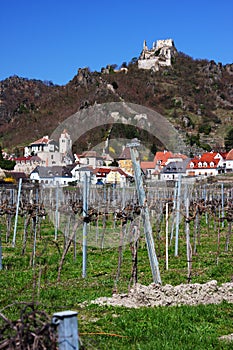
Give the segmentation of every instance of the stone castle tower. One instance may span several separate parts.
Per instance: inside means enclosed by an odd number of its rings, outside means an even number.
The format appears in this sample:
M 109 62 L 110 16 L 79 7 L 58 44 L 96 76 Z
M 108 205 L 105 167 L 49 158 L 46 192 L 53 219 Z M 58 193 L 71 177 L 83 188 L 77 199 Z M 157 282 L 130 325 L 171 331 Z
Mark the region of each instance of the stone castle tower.
M 161 65 L 162 66 L 171 66 L 172 62 L 172 58 L 176 55 L 177 51 L 174 45 L 174 43 L 172 39 L 167 39 L 163 40 L 157 40 L 157 41 L 153 43 L 153 45 L 152 49 L 148 49 L 145 39 L 143 45 L 143 49 L 138 61 L 138 68 L 141 69 L 152 69 L 156 71 L 158 71 Z

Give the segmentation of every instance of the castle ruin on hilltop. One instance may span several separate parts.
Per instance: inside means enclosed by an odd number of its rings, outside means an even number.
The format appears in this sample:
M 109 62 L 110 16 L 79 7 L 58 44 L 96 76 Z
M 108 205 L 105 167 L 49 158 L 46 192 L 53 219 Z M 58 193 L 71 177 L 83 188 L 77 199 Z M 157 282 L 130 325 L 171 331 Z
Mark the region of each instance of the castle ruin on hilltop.
M 141 54 L 138 60 L 138 68 L 141 69 L 151 69 L 155 71 L 159 70 L 160 66 L 171 66 L 172 62 L 172 58 L 177 54 L 177 51 L 174 45 L 174 43 L 172 39 L 166 39 L 164 40 L 157 40 L 157 41 L 153 43 L 153 45 L 152 49 L 148 49 L 146 42 L 146 40 L 144 40 L 142 53 Z

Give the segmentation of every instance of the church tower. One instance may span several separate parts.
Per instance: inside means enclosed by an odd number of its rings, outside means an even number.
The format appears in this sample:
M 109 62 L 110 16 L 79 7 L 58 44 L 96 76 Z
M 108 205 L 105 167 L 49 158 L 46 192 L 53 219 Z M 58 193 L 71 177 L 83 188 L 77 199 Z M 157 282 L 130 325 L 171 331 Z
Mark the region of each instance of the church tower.
M 59 139 L 59 152 L 63 155 L 68 155 L 72 153 L 72 142 L 71 138 L 66 129 L 61 133 L 61 135 Z

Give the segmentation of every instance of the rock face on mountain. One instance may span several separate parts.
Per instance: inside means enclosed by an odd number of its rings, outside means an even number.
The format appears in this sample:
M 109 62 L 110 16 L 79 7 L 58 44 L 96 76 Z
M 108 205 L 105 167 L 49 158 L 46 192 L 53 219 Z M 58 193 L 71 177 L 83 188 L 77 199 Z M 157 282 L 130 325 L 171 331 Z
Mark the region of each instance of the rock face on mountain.
M 130 102 L 148 107 L 158 112 L 167 118 L 181 134 L 188 144 L 206 149 L 211 148 L 224 148 L 224 138 L 231 127 L 233 123 L 233 64 L 223 65 L 214 61 L 200 60 L 195 60 L 185 54 L 178 52 L 174 55 L 171 65 L 160 66 L 159 70 L 153 69 L 140 69 L 138 65 L 141 59 L 146 59 L 146 44 L 144 44 L 144 58 L 134 59 L 130 62 L 121 64 L 124 69 L 115 70 L 112 65 L 108 65 L 108 69 L 103 69 L 99 72 L 91 72 L 89 68 L 78 69 L 77 75 L 64 86 L 59 86 L 47 81 L 31 80 L 14 76 L 0 82 L 0 135 L 2 147 L 13 149 L 18 146 L 29 143 L 45 134 L 50 136 L 54 129 L 64 120 L 81 109 L 90 107 L 96 103 L 117 102 Z M 88 135 L 84 135 L 78 146 L 81 150 L 91 146 L 93 142 L 102 141 L 109 127 L 98 129 Z M 138 137 L 144 138 L 140 131 L 118 126 L 113 128 L 114 135 L 128 138 Z

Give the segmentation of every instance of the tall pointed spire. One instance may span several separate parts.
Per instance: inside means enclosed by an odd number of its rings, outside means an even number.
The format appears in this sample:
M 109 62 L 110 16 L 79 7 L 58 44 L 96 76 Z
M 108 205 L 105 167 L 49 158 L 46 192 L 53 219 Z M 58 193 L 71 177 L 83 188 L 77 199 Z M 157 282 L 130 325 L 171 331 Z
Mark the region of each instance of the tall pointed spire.
M 145 39 L 144 41 L 143 44 L 143 50 L 148 50 L 147 44 Z

